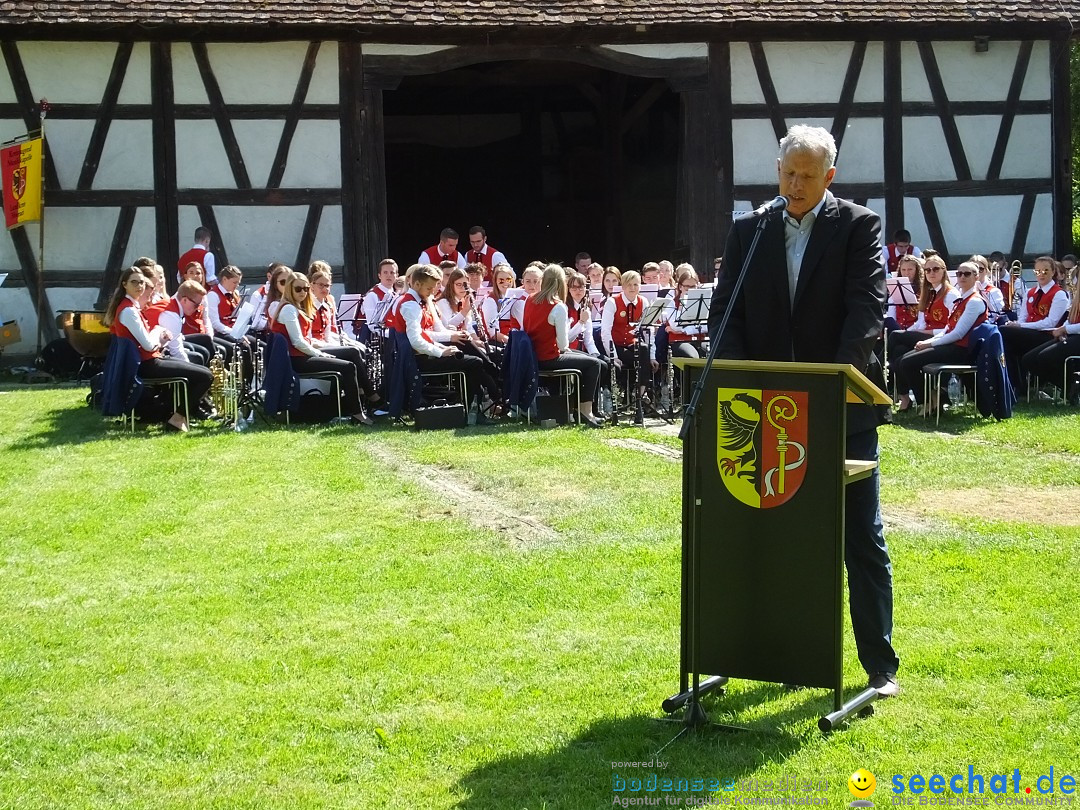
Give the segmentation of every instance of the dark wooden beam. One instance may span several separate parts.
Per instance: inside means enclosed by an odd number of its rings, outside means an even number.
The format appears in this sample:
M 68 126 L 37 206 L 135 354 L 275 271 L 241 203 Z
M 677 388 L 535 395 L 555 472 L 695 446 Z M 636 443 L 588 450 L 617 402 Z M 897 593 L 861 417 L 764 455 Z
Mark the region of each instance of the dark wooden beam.
M 1070 61 L 1071 41 L 1069 36 L 1063 35 L 1051 41 L 1049 51 L 1053 110 L 1052 121 L 1052 166 L 1053 188 L 1052 205 L 1054 252 L 1057 257 L 1076 250 L 1072 237 L 1072 160 L 1070 127 L 1071 123 L 1071 108 Z
M 293 268 L 305 274 L 312 260 L 312 251 L 317 234 L 322 214 L 323 206 L 319 205 L 311 205 L 308 210 L 295 262 Z
M 924 41 L 917 43 L 924 70 L 934 103 L 936 105 L 944 136 L 954 167 L 955 172 L 958 180 L 970 180 L 972 176 L 958 129 L 950 101 L 946 93 L 934 51 L 932 42 Z
M 724 252 L 727 236 L 731 226 L 731 212 L 734 207 L 734 146 L 732 132 L 732 103 L 730 69 L 730 47 L 727 42 L 709 44 L 708 122 L 712 136 L 708 140 L 710 173 L 708 179 L 711 204 L 707 212 L 708 237 L 703 246 L 703 254 L 694 260 L 701 278 L 711 278 L 713 274 L 713 260 Z
M 122 87 L 133 46 L 131 43 L 118 43 L 110 75 L 106 85 L 77 184 L 77 189 L 84 190 L 92 188 L 94 179 L 113 118 L 119 95 Z
M 44 297 L 39 297 L 39 293 L 45 285 L 41 283 L 38 264 L 38 258 L 32 246 L 25 227 L 18 227 L 9 231 L 20 264 L 21 272 L 35 312 L 40 319 L 42 340 L 47 343 L 60 337 L 55 321 L 55 315 L 49 302 L 47 291 L 43 293 Z M 45 280 L 49 279 L 46 271 Z
M 40 112 L 38 102 L 34 98 L 16 42 L 5 40 L 0 41 L 0 48 L 16 98 L 16 109 L 7 117 L 22 118 L 28 132 L 35 132 L 41 129 Z M 59 189 L 60 183 L 48 140 L 46 136 L 43 167 L 46 192 Z
M 947 265 L 951 266 L 952 262 L 934 201 L 933 197 L 924 197 L 919 200 L 927 229 L 931 242 L 930 247 L 936 250 L 941 254 Z
M 232 127 L 230 115 L 211 65 L 205 43 L 193 42 L 191 46 L 209 102 L 237 187 L 241 189 L 247 189 L 252 187 L 240 148 Z
M 1006 109 L 1002 114 L 998 132 L 987 174 L 987 181 L 993 181 L 999 179 L 1015 116 L 1015 112 L 1027 73 L 1033 45 L 1032 41 L 1025 41 L 1020 44 L 1006 101 Z
M 623 116 L 622 131 L 623 135 L 627 134 L 637 120 L 647 112 L 668 90 L 668 84 L 663 81 L 655 81 L 648 89 Z
M 787 128 L 785 119 L 771 75 L 763 45 L 759 42 L 750 42 L 749 46 L 753 62 L 760 86 L 777 141 L 785 135 Z
M 99 293 L 93 308 L 100 310 L 104 309 L 117 286 L 124 265 L 137 208 L 133 206 L 125 206 L 120 209 L 104 271 L 100 276 Z
M 865 57 L 867 42 L 854 42 L 840 96 L 837 110 L 833 118 L 833 123 L 831 131 L 837 146 L 838 153 L 840 152 L 848 121 L 851 116 L 851 110 Z
M 343 226 L 343 251 L 344 265 L 343 280 L 346 292 L 356 293 L 361 291 L 359 267 L 366 253 L 366 233 L 361 216 L 363 212 L 364 178 L 361 154 L 363 129 L 364 59 L 359 41 L 339 42 L 338 55 L 341 155 L 341 207 Z
M 361 200 L 362 220 L 352 227 L 363 227 L 365 240 L 361 256 L 362 264 L 357 268 L 356 277 L 358 284 L 356 292 L 365 291 L 377 282 L 377 263 L 388 254 L 388 223 L 383 101 L 383 90 L 364 87 L 360 139 L 363 196 Z M 349 228 L 351 223 L 344 221 L 343 226 Z
M 286 114 L 283 129 L 267 183 L 267 188 L 276 188 L 280 186 L 287 162 L 292 141 L 297 125 L 303 114 L 303 108 L 314 70 L 321 42 L 311 42 L 308 47 L 292 101 Z
M 216 268 L 221 268 L 229 264 L 225 246 L 224 236 L 220 232 L 213 206 L 205 201 L 196 204 L 201 223 L 211 231 L 211 239 L 210 252 L 214 254 Z
M 889 234 L 904 226 L 904 201 L 905 193 L 904 176 L 902 88 L 901 48 L 900 42 L 885 42 L 884 46 L 883 63 L 883 169 L 885 212 L 882 237 L 887 240 Z M 871 197 L 872 193 L 859 196 Z
M 175 119 L 173 115 L 174 96 L 171 45 L 167 43 L 151 43 L 151 97 L 154 114 L 152 119 L 154 172 L 154 196 L 156 235 L 156 260 L 165 268 L 174 267 L 179 257 L 176 147 Z M 175 274 L 166 270 L 165 276 L 168 289 L 175 292 Z
M 1028 193 L 1023 196 L 1013 236 L 1010 255 L 1018 256 L 1023 255 L 1028 238 L 1037 195 Z
M 341 192 L 336 188 L 237 189 L 191 189 L 177 190 L 173 189 L 172 198 L 181 205 L 197 205 L 201 203 L 216 205 L 308 205 L 312 204 L 335 205 L 340 202 Z M 102 189 L 85 191 L 71 190 L 51 192 L 47 201 L 50 207 L 114 207 L 124 205 L 145 206 L 154 205 L 159 196 L 148 190 L 131 190 Z

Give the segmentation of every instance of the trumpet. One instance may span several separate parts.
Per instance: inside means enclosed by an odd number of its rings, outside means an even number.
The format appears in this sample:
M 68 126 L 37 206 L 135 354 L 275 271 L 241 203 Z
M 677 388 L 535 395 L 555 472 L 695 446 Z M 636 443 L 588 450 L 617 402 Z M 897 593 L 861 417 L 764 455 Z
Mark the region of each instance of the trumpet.
M 1009 287 L 1010 295 L 1009 299 L 1010 307 L 1014 312 L 1018 312 L 1024 303 L 1024 292 L 1023 285 L 1019 283 L 1021 274 L 1023 269 L 1023 264 L 1019 259 L 1015 259 L 1010 266 L 1009 281 Z

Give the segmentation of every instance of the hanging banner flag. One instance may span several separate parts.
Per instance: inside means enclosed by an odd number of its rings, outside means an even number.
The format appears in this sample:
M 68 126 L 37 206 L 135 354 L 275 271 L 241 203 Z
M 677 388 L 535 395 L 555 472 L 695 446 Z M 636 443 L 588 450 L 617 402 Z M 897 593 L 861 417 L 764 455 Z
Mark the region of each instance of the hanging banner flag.
M 6 228 L 10 229 L 41 219 L 41 198 L 43 139 L 38 137 L 0 148 L 0 179 Z

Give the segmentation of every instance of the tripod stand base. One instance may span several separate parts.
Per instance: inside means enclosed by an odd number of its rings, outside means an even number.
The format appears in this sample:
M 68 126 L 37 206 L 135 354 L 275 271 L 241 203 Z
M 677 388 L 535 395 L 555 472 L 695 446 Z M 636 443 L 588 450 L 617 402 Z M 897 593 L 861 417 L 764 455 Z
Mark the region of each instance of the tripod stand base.
M 863 717 L 873 716 L 874 711 L 873 702 L 881 696 L 873 687 L 867 687 L 850 700 L 843 704 L 839 709 L 826 715 L 819 719 L 818 726 L 821 731 L 827 733 L 833 731 L 853 714 Z

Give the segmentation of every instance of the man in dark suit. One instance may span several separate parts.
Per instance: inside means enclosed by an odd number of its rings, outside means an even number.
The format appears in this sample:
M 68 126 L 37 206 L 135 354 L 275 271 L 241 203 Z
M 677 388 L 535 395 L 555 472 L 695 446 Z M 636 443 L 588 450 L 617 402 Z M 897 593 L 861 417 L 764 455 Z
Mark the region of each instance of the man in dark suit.
M 718 358 L 778 361 L 850 363 L 884 389 L 883 372 L 872 350 L 882 328 L 886 296 L 878 216 L 868 209 L 834 197 L 828 189 L 835 175 L 836 145 L 827 129 L 794 125 L 781 141 L 778 168 L 780 193 L 788 199 L 786 210 L 768 220 L 738 297 L 732 300 L 733 289 L 759 220 L 755 216 L 736 219 L 727 239 L 722 271 L 712 301 L 708 328 L 714 340 L 725 311 L 730 307 L 731 316 L 718 348 Z M 860 660 L 869 675 L 870 685 L 887 697 L 900 693 L 896 677 L 899 660 L 892 646 L 892 568 L 882 529 L 879 499 L 879 475 L 876 468 L 872 477 L 846 487 L 845 560 L 848 573 L 851 618 Z M 888 410 L 864 405 L 848 405 L 846 458 L 878 461 L 877 425 L 888 418 Z

